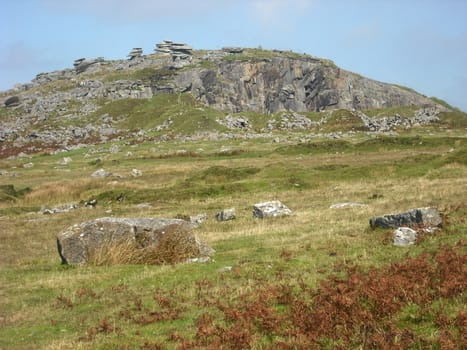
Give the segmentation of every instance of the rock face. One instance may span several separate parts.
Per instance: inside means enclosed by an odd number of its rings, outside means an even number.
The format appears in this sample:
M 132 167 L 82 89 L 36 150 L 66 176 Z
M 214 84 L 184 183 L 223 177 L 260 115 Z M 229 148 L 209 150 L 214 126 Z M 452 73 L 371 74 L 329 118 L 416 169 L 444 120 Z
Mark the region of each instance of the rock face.
M 399 246 L 404 247 L 414 244 L 417 238 L 417 232 L 414 230 L 408 227 L 399 227 L 399 228 L 395 230 L 394 235 L 393 243 L 395 246 Z
M 396 228 L 404 226 L 417 228 L 440 227 L 442 224 L 442 219 L 440 213 L 436 208 L 427 207 L 425 208 L 418 208 L 405 212 L 397 214 L 389 214 L 379 217 L 374 217 L 370 219 L 370 226 L 373 228 L 379 227 L 380 228 Z
M 157 247 L 161 240 L 167 239 L 167 235 L 177 234 L 177 243 L 183 246 L 183 250 L 186 251 L 186 259 L 198 256 L 207 256 L 213 254 L 213 249 L 208 247 L 198 240 L 191 230 L 191 226 L 183 220 L 175 219 L 149 218 L 109 218 L 107 217 L 81 223 L 70 227 L 58 235 L 57 240 L 58 251 L 63 263 L 70 264 L 86 264 L 94 252 L 111 245 L 130 241 L 135 243 L 138 248 L 145 248 L 151 246 Z M 180 240 L 180 233 L 182 233 L 182 237 Z
M 258 203 L 253 206 L 253 216 L 261 219 L 266 218 L 275 217 L 288 216 L 292 214 L 291 210 L 279 201 L 273 201 Z

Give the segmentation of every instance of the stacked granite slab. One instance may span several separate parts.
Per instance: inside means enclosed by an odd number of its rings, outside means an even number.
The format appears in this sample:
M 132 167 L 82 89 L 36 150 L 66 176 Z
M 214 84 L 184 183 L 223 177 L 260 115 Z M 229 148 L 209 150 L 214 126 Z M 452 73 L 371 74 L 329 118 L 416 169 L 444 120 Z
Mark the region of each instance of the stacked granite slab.
M 141 57 L 143 53 L 143 49 L 141 48 L 133 48 L 127 56 L 129 57 L 129 60 L 132 60 L 136 58 Z

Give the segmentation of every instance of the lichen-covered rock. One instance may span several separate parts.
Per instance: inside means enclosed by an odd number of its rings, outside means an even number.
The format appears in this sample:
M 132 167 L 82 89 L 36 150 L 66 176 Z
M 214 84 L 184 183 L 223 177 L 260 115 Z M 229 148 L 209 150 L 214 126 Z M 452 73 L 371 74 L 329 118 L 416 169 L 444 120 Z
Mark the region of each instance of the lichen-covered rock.
M 143 249 L 149 247 L 158 248 L 163 242 L 170 244 L 169 248 L 178 254 L 176 260 L 180 261 L 199 256 L 207 256 L 213 254 L 214 250 L 198 240 L 192 231 L 191 225 L 183 220 L 177 219 L 151 218 L 113 218 L 105 217 L 77 224 L 70 227 L 57 236 L 58 251 L 63 263 L 72 264 L 85 264 L 100 250 L 113 247 L 121 243 L 132 243 L 136 249 Z
M 275 217 L 288 216 L 292 214 L 292 211 L 286 206 L 276 199 L 275 201 L 273 201 L 258 203 L 253 206 L 253 216 L 259 218 L 263 219 L 264 218 Z
M 440 213 L 436 208 L 427 207 L 425 208 L 417 208 L 406 212 L 395 214 L 389 214 L 379 217 L 374 217 L 370 219 L 370 226 L 373 228 L 379 227 L 380 228 L 397 228 L 403 226 L 419 228 L 418 227 L 426 228 L 424 227 L 440 227 L 442 224 L 442 219 Z

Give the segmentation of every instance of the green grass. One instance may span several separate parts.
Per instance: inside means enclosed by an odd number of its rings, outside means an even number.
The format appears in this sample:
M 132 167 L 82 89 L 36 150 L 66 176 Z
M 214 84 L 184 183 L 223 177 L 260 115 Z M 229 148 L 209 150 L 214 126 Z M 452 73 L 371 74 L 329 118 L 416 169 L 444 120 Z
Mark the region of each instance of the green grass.
M 357 264 L 365 271 L 385 268 L 388 264 L 424 254 L 434 254 L 444 247 L 451 247 L 465 255 L 467 152 L 465 138 L 447 136 L 441 132 L 437 135 L 366 138 L 360 135 L 342 140 L 322 140 L 278 146 L 269 139 L 181 142 L 177 140 L 160 143 L 119 142 L 121 153 L 108 154 L 110 143 L 53 155 L 36 155 L 30 160 L 35 166 L 29 169 L 18 167 L 24 160 L 0 160 L 0 166 L 9 173 L 0 177 L 0 189 L 16 200 L 0 202 L 0 349 L 143 349 L 152 348 L 177 349 L 183 342 L 196 341 L 198 328 L 207 313 L 213 318 L 212 324 L 223 329 L 225 335 L 234 334 L 235 316 L 257 311 L 262 299 L 272 300 L 268 306 L 285 315 L 290 315 L 289 301 L 274 302 L 274 291 L 286 291 L 289 285 L 296 301 L 312 302 L 320 282 L 331 281 L 333 273 L 345 279 L 347 272 L 342 267 Z M 195 233 L 217 250 L 213 260 L 205 264 L 100 266 L 69 267 L 60 265 L 55 238 L 60 231 L 76 223 L 103 216 L 148 217 L 170 217 L 208 213 L 209 219 Z M 453 321 L 465 306 L 465 292 L 424 302 L 408 302 L 384 321 L 399 329 L 409 329 L 418 339 L 439 345 L 446 330 L 452 333 L 452 339 L 459 339 L 459 329 Z M 424 206 L 437 206 L 446 216 L 446 225 L 440 233 L 428 236 L 410 248 L 393 248 L 387 230 L 370 230 L 368 223 L 370 217 Z M 150 125 L 150 116 L 164 118 L 175 111 L 160 97 L 149 101 L 122 101 L 102 107 L 114 117 L 123 112 L 139 113 L 141 124 Z M 252 204 L 277 198 L 293 210 L 293 216 L 269 220 L 259 220 L 252 217 Z M 48 215 L 37 213 L 41 206 L 83 201 L 98 198 L 96 209 L 81 208 L 67 213 Z M 254 333 L 252 349 L 276 348 L 278 339 L 292 344 L 293 339 L 265 331 L 260 327 L 249 330 Z M 237 220 L 217 223 L 215 212 L 231 207 L 237 208 Z M 348 201 L 367 204 L 361 208 L 329 209 L 330 204 Z M 90 174 L 99 167 L 118 175 L 101 179 L 91 178 Z M 340 340 L 324 336 L 318 348 L 330 348 Z M 182 103 L 195 111 L 198 105 L 182 96 Z M 132 168 L 141 169 L 143 176 L 136 178 L 130 176 Z M 65 155 L 74 160 L 66 165 L 57 165 Z M 440 326 L 439 314 L 448 320 L 447 325 Z M 256 328 L 269 309 L 261 309 L 264 315 L 257 318 Z M 152 207 L 138 208 L 139 203 L 149 203 Z M 358 338 L 351 349 L 362 345 Z M 192 127 L 180 123 L 180 130 Z M 10 177 L 13 170 L 20 175 Z M 231 309 L 222 312 L 220 306 Z M 116 200 L 122 193 L 123 201 Z

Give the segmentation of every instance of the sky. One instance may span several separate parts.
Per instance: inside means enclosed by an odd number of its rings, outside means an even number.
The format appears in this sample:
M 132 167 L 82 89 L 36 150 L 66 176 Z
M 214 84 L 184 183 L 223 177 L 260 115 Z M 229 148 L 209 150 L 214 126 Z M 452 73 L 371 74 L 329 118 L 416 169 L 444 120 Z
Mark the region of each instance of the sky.
M 17 83 L 28 83 L 39 73 L 73 67 L 73 60 L 83 57 L 87 58 L 124 59 L 133 47 L 142 47 L 146 54 L 152 53 L 156 43 L 166 40 L 187 43 L 195 49 L 219 49 L 225 46 L 258 47 L 269 49 L 291 50 L 333 60 L 340 67 L 376 80 L 407 86 L 427 96 L 435 96 L 467 112 L 467 0 L 0 0 L 0 90 L 10 89 Z

